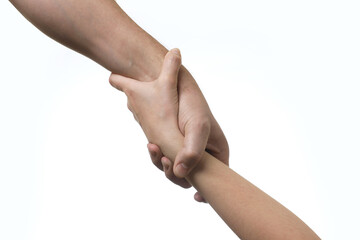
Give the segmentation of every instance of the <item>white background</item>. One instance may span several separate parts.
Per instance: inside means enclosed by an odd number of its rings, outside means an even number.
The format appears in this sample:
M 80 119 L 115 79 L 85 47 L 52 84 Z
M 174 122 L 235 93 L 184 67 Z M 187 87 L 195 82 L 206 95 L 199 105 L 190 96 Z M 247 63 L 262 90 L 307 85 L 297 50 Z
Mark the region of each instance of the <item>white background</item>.
M 359 209 L 360 112 L 359 108 L 360 98 L 360 9 L 358 1 L 239 1 L 235 0 L 209 1 L 124 0 L 118 2 L 135 21 L 168 48 L 179 47 L 182 51 L 183 61 L 198 82 L 229 141 L 231 152 L 231 167 L 293 211 L 324 239 L 359 239 Z M 0 239 L 8 240 L 17 239 L 170 239 L 232 239 L 238 239 L 208 205 L 196 203 L 192 198 L 194 190 L 183 190 L 167 181 L 162 173 L 152 166 L 146 148 L 146 139 L 127 109 L 125 97 L 108 84 L 109 72 L 90 60 L 64 47 L 45 36 L 22 17 L 8 1 L 0 1 L 0 8 L 0 200 Z

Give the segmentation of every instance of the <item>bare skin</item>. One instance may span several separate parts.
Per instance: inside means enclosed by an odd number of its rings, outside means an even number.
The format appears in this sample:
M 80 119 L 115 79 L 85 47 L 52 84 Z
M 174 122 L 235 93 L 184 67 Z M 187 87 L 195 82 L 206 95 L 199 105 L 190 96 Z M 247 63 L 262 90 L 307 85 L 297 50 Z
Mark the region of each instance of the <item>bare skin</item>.
M 155 80 L 160 72 L 164 57 L 167 51 L 164 47 L 136 24 L 130 18 L 113 0 L 99 0 L 95 1 L 81 0 L 9 0 L 27 19 L 48 36 L 62 44 L 94 60 L 112 72 L 146 82 Z M 185 67 L 181 66 L 179 72 L 179 101 L 178 124 L 180 131 L 184 135 L 183 148 L 179 151 L 172 169 L 173 173 L 170 180 L 183 187 L 192 186 L 184 179 L 200 161 L 205 150 L 227 165 L 229 164 L 229 149 L 225 136 L 210 110 L 206 101 L 194 79 Z M 156 145 L 149 144 L 148 147 L 153 163 L 162 170 L 161 158 L 163 154 Z M 199 201 L 205 200 L 197 193 L 194 198 Z
M 296 239 L 320 239 L 317 235 L 300 219 L 285 207 L 225 165 L 210 154 L 203 152 L 201 161 L 186 178 L 200 193 L 233 231 L 242 239 L 277 239 Z M 177 76 L 181 63 L 181 56 L 178 49 L 173 49 L 166 55 L 162 70 L 158 78 L 152 82 L 148 83 L 139 82 L 129 78 L 114 74 L 110 76 L 110 83 L 119 90 L 124 91 L 128 98 L 129 108 L 142 128 L 149 141 L 157 145 L 167 157 L 162 157 L 164 167 L 167 174 L 183 144 L 183 136 L 177 125 L 177 114 L 179 99 L 177 93 L 178 81 Z

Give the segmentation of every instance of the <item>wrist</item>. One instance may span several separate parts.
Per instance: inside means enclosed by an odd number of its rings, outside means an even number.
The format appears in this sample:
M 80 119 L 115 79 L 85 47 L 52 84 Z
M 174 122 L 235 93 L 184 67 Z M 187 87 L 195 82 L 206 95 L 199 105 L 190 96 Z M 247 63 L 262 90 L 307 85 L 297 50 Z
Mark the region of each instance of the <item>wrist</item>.
M 186 178 L 198 191 L 198 183 L 203 179 L 209 178 L 213 178 L 218 172 L 220 167 L 222 166 L 226 166 L 218 160 L 207 152 L 204 152 L 202 159 L 199 162 Z
M 164 155 L 165 156 L 171 160 L 173 163 L 177 154 L 181 149 L 183 144 L 183 138 L 182 134 L 178 131 L 175 133 L 168 133 L 167 132 L 166 137 L 161 138 L 163 139 L 158 146 L 159 146 Z
M 152 81 L 157 79 L 161 70 L 164 58 L 168 51 L 156 40 L 140 28 L 130 19 L 127 16 L 126 19 L 121 20 L 125 23 L 121 26 L 112 27 L 109 34 L 104 34 L 93 39 L 90 48 L 92 58 L 112 72 L 124 76 L 139 80 L 140 81 Z M 124 38 L 124 32 L 131 36 L 131 41 L 128 40 L 128 37 Z M 102 56 L 108 56 L 105 58 Z

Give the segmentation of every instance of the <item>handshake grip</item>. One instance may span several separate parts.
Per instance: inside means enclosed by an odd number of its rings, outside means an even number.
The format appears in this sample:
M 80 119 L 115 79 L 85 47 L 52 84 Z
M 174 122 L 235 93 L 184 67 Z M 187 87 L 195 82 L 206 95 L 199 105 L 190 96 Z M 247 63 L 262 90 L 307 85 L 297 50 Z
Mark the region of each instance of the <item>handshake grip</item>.
M 116 74 L 111 74 L 109 81 L 111 85 L 126 94 L 128 101 L 128 107 L 141 127 L 150 143 L 155 144 L 159 147 L 165 156 L 174 161 L 178 151 L 182 148 L 183 136 L 179 129 L 178 122 L 179 103 L 178 88 L 178 75 L 181 64 L 181 55 L 179 49 L 173 49 L 166 54 L 159 77 L 153 81 L 149 82 L 143 82 Z

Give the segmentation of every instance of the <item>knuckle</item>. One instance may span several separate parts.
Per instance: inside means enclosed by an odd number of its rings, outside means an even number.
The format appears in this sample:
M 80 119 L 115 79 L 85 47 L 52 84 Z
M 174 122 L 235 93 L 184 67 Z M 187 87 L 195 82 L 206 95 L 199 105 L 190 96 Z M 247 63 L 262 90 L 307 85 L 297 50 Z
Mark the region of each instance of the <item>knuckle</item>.
M 193 129 L 197 129 L 201 131 L 202 132 L 206 132 L 206 131 L 210 132 L 211 126 L 211 120 L 210 116 L 206 116 L 206 115 L 201 114 L 197 116 L 196 116 L 187 123 L 193 127 Z
M 184 154 L 184 156 L 188 163 L 190 161 L 192 162 L 197 160 L 201 158 L 202 157 L 202 153 L 199 152 L 191 149 L 190 150 L 186 150 Z
M 125 88 L 124 87 L 122 91 L 126 94 L 126 95 L 128 98 L 132 98 L 134 94 L 134 93 L 130 88 L 126 87 Z
M 210 131 L 211 125 L 211 120 L 207 117 L 203 117 L 199 119 L 196 124 L 198 128 L 202 131 Z
M 128 111 L 129 109 L 132 113 L 132 106 L 129 100 L 127 103 L 127 104 Z

